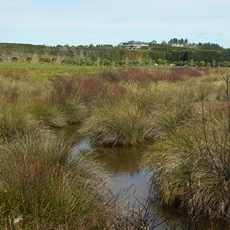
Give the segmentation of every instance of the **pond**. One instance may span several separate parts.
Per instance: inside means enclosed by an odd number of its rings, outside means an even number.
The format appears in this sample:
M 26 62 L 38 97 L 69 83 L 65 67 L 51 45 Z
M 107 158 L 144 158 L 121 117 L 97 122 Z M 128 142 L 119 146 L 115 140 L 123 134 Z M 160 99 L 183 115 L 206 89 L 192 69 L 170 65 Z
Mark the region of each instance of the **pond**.
M 102 182 L 98 189 L 100 193 L 104 195 L 105 200 L 113 200 L 116 205 L 118 211 L 121 215 L 128 216 L 135 214 L 134 217 L 143 218 L 149 226 L 148 230 L 221 230 L 228 229 L 221 224 L 211 223 L 204 219 L 201 223 L 196 223 L 191 219 L 186 217 L 183 212 L 177 210 L 179 209 L 166 209 L 161 207 L 158 200 L 154 195 L 157 189 L 152 182 L 155 175 L 153 169 L 150 170 L 146 165 L 146 161 L 142 159 L 147 158 L 149 154 L 154 154 L 154 148 L 151 146 L 142 146 L 134 148 L 100 148 L 92 146 L 89 139 L 79 137 L 74 130 L 77 130 L 73 127 L 72 129 L 67 129 L 59 134 L 72 143 L 78 143 L 73 146 L 71 157 L 74 159 L 82 158 L 84 163 L 83 166 L 88 173 L 92 175 L 92 178 L 99 178 Z
M 73 148 L 72 157 L 76 158 L 84 156 L 84 161 L 87 166 L 87 170 L 93 175 L 102 178 L 104 182 L 100 189 L 104 193 L 106 199 L 111 199 L 111 197 L 115 200 L 119 211 L 123 215 L 128 215 L 131 213 L 137 213 L 147 220 L 149 224 L 149 229 L 160 230 L 173 229 L 177 230 L 188 229 L 198 229 L 192 226 L 191 221 L 177 214 L 177 210 L 165 211 L 158 204 L 154 202 L 154 187 L 152 183 L 153 171 L 144 165 L 142 160 L 148 152 L 149 148 L 93 148 L 88 139 L 84 139 Z M 209 229 L 207 228 L 197 228 L 200 229 Z

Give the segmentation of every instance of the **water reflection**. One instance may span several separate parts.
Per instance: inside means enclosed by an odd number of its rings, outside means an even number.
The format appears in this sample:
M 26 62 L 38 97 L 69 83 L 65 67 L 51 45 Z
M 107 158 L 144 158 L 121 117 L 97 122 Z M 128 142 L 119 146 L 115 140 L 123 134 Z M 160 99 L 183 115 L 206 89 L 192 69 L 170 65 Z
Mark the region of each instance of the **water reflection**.
M 87 156 L 87 159 L 96 162 L 101 168 L 105 174 L 109 175 L 109 180 L 106 185 L 107 188 L 113 196 L 118 197 L 117 201 L 118 205 L 122 205 L 123 209 L 132 208 L 139 208 L 146 203 L 150 187 L 150 179 L 152 175 L 151 171 L 141 165 L 142 158 L 144 154 L 142 148 L 118 148 L 114 149 L 104 148 L 96 148 L 92 153 Z
M 214 226 L 204 221 L 204 223 L 195 223 L 181 214 L 174 210 L 171 211 L 162 209 L 157 203 L 153 204 L 151 201 L 153 197 L 149 196 L 154 193 L 154 188 L 151 183 L 153 172 L 147 168 L 142 164 L 142 160 L 149 151 L 153 151 L 153 149 L 147 147 L 143 148 L 118 148 L 114 149 L 106 148 L 93 148 L 90 144 L 89 140 L 85 139 L 73 148 L 72 158 L 77 158 L 83 155 L 85 160 L 91 165 L 90 169 L 92 174 L 100 175 L 100 177 L 105 178 L 106 182 L 103 188 L 103 191 L 109 191 L 108 194 L 113 197 L 117 197 L 117 204 L 120 210 L 123 214 L 127 214 L 131 210 L 142 210 L 148 213 L 148 217 L 150 221 L 149 225 L 153 226 L 148 229 L 161 230 L 206 230 L 210 229 L 215 230 L 227 229 L 222 226 L 221 229 L 218 224 Z M 157 226 L 160 222 L 161 224 Z
M 114 174 L 123 176 L 122 175 L 130 176 L 131 177 L 136 175 L 134 174 L 140 174 L 144 167 L 142 167 L 141 162 L 144 153 L 142 152 L 144 151 L 139 148 L 116 148 L 111 149 L 107 148 L 96 148 L 91 156 L 91 159 L 98 162 L 104 166 L 105 170 Z

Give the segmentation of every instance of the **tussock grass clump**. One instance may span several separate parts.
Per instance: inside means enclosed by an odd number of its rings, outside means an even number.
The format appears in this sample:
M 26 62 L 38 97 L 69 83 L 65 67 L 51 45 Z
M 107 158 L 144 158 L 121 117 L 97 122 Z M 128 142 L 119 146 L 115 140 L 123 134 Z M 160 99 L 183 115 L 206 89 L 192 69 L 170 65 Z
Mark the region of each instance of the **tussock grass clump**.
M 24 133 L 28 130 L 33 129 L 37 125 L 35 120 L 29 114 L 25 113 L 24 109 L 16 105 L 16 106 L 4 104 L 3 103 L 0 107 L 1 111 L 0 116 L 0 138 L 9 140 L 14 139 L 16 135 L 19 135 Z
M 188 124 L 174 130 L 164 147 L 164 153 L 161 157 L 160 177 L 158 182 L 163 203 L 169 206 L 178 206 L 186 208 L 191 216 L 198 219 L 207 217 L 213 220 L 222 219 L 228 222 L 230 215 L 230 198 L 229 194 L 230 188 L 230 146 L 229 125 L 222 110 L 216 111 L 213 114 L 210 109 L 203 108 L 203 113 L 205 110 L 209 113 L 200 119 L 197 117 Z
M 100 145 L 110 145 L 114 146 L 119 145 L 135 145 L 141 143 L 145 141 L 153 138 L 155 134 L 154 129 L 154 123 L 153 117 L 149 114 L 145 113 L 141 108 L 140 104 L 127 98 L 117 102 L 113 103 L 106 102 L 100 106 L 94 108 L 92 115 L 86 121 L 80 131 L 83 134 L 88 136 L 92 138 L 93 142 Z
M 67 119 L 64 114 L 59 107 L 51 104 L 48 104 L 34 103 L 31 107 L 30 111 L 34 118 L 39 122 L 49 127 L 60 128 L 67 126 Z
M 68 80 L 59 79 L 51 82 L 48 84 L 46 93 L 37 97 L 33 97 L 34 100 L 32 100 L 28 107 L 28 112 L 31 113 L 34 118 L 42 124 L 49 127 L 62 128 L 74 124 L 78 124 L 81 120 L 85 114 L 85 110 L 84 106 L 80 103 L 78 99 L 77 92 L 75 92 L 75 87 L 71 85 L 72 80 L 70 84 Z M 63 82 L 67 82 L 68 87 L 67 88 Z
M 70 151 L 70 147 L 46 131 L 36 130 L 18 136 L 13 142 L 0 145 L 0 166 L 1 170 L 0 179 L 0 222 L 1 226 L 12 226 L 16 227 L 16 225 L 32 228 L 36 226 L 36 229 L 42 229 L 51 227 L 56 229 L 59 226 L 65 229 L 90 229 L 90 227 L 99 227 L 103 222 L 106 211 L 101 209 L 100 198 L 94 192 L 92 188 L 87 181 L 85 175 L 78 169 L 77 164 L 74 168 L 67 164 Z M 16 224 L 18 219 L 21 220 Z

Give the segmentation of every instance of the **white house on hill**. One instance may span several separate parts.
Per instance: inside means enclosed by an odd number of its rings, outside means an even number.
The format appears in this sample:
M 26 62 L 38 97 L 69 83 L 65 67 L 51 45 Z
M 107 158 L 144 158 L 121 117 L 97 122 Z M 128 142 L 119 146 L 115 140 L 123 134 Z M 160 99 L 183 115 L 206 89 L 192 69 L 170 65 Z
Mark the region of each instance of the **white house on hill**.
M 137 41 L 127 41 L 129 42 L 124 42 L 119 44 L 119 46 L 124 48 L 131 49 L 137 49 L 149 47 L 149 43 L 145 42 Z

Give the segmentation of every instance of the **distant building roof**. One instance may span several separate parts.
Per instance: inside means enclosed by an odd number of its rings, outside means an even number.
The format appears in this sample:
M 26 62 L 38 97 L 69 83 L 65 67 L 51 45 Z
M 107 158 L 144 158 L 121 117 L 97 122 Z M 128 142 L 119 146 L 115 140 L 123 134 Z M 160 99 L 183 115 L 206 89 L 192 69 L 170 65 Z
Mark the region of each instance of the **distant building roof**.
M 149 45 L 149 43 L 140 41 L 127 41 L 129 42 L 124 42 L 119 44 L 119 46 L 120 46 L 131 49 L 136 49 L 146 47 L 150 46 Z

